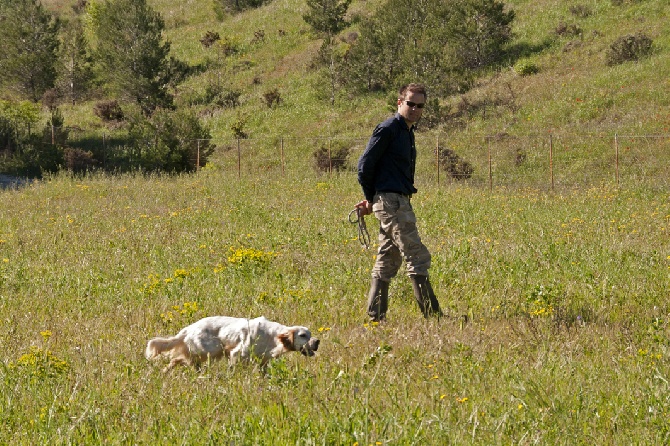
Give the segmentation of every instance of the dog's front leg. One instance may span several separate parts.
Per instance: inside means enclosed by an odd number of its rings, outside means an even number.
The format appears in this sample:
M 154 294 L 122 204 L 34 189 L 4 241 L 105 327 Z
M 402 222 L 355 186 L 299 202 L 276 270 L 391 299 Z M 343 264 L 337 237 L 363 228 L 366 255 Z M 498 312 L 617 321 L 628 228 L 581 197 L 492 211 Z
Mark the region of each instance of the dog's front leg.
M 230 351 L 230 355 L 229 359 L 231 366 L 236 364 L 241 361 L 249 361 L 250 357 L 249 351 L 242 343 Z

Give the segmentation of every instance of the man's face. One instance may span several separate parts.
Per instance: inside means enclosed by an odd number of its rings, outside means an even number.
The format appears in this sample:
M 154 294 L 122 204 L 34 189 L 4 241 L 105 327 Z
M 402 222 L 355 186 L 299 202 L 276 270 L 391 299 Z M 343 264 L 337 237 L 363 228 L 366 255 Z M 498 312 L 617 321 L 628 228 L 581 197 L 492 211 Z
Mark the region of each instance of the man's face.
M 426 99 L 424 94 L 408 91 L 405 95 L 405 100 L 398 100 L 398 112 L 410 126 L 418 122 L 422 114 Z

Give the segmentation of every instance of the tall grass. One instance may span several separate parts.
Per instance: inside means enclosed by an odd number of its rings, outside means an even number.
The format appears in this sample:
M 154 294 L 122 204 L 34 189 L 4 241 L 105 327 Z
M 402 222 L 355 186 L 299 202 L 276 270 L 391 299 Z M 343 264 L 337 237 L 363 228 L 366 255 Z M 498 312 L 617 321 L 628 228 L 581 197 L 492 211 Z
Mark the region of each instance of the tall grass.
M 0 377 L 0 437 L 5 444 L 377 444 L 661 444 L 669 442 L 668 359 L 668 291 L 670 284 L 670 196 L 643 187 L 618 190 L 607 186 L 551 194 L 532 189 L 484 189 L 419 183 L 420 192 L 413 200 L 423 237 L 433 254 L 432 281 L 448 316 L 441 320 L 424 320 L 412 300 L 410 282 L 401 275 L 392 284 L 388 324 L 368 325 L 364 305 L 374 251 L 363 250 L 345 216 L 361 195 L 353 175 L 239 176 L 233 171 L 206 169 L 196 175 L 171 177 L 133 175 L 78 178 L 60 175 L 18 190 L 0 192 L 0 310 L 2 315 Z M 267 317 L 284 323 L 306 325 L 323 341 L 316 357 L 287 356 L 271 365 L 266 377 L 251 367 L 216 363 L 200 372 L 183 368 L 166 375 L 141 356 L 149 337 L 176 333 L 183 325 L 212 314 Z M 373 236 L 376 219 L 367 217 Z
M 374 252 L 362 249 L 346 216 L 361 194 L 352 173 L 316 176 L 303 163 L 317 147 L 305 143 L 281 176 L 276 155 L 279 136 L 364 138 L 387 112 L 385 94 L 352 97 L 344 91 L 331 108 L 314 93 L 318 77 L 307 69 L 318 43 L 309 36 L 298 12 L 305 4 L 286 0 L 217 23 L 208 2 L 192 0 L 182 4 L 153 2 L 164 15 L 175 56 L 194 64 L 214 67 L 181 87 L 183 92 L 197 91 L 217 77 L 244 91 L 239 109 L 202 112 L 219 140 L 231 137 L 230 123 L 245 118 L 251 137 L 275 139 L 261 150 L 252 146 L 253 159 L 238 176 L 233 151 L 219 150 L 208 169 L 189 176 L 99 175 L 81 178 L 61 174 L 18 190 L 0 191 L 0 352 L 0 442 L 6 444 L 536 444 L 664 444 L 669 442 L 668 357 L 670 266 L 670 197 L 663 183 L 637 185 L 629 176 L 620 190 L 603 169 L 611 143 L 573 140 L 569 135 L 610 138 L 615 134 L 667 133 L 668 84 L 658 73 L 668 73 L 668 2 L 583 2 L 594 14 L 577 21 L 560 1 L 509 1 L 519 14 L 514 30 L 520 43 L 539 49 L 527 56 L 540 70 L 530 77 L 503 70 L 465 94 L 443 100 L 454 111 L 465 98 L 472 105 L 499 97 L 495 107 L 473 108 L 459 125 L 435 129 L 448 135 L 444 142 L 477 166 L 478 176 L 487 170 L 483 136 L 510 134 L 495 144 L 506 151 L 494 166 L 503 176 L 529 176 L 528 187 L 511 187 L 497 177 L 493 190 L 437 182 L 429 173 L 430 154 L 423 154 L 418 193 L 413 200 L 423 238 L 433 253 L 432 282 L 448 316 L 440 321 L 422 319 L 402 274 L 392 283 L 389 322 L 370 326 L 363 311 Z M 323 341 L 315 359 L 290 355 L 272 364 L 266 377 L 252 367 L 215 364 L 201 372 L 179 368 L 166 376 L 141 356 L 148 337 L 175 333 L 188 323 L 211 314 L 266 317 L 288 324 L 305 324 Z M 642 28 L 655 40 L 655 53 L 643 61 L 607 68 L 601 60 L 609 43 L 621 34 Z M 584 182 L 582 189 L 538 187 L 537 176 L 546 177 L 546 135 L 558 135 L 557 172 L 579 163 L 556 181 L 573 184 L 575 172 L 609 179 Z M 221 63 L 198 43 L 208 29 L 239 42 L 241 53 Z M 664 146 L 631 144 L 628 170 L 664 163 Z M 89 103 L 63 107 L 67 125 L 98 126 Z M 575 21 L 585 32 L 577 43 L 553 33 L 560 20 Z M 271 109 L 261 103 L 262 92 L 277 87 L 285 102 Z M 510 164 L 519 146 L 527 151 L 526 166 L 515 167 Z M 251 44 L 255 30 L 265 30 L 266 41 Z M 370 2 L 357 3 L 351 9 L 364 14 Z M 376 219 L 367 217 L 373 237 Z

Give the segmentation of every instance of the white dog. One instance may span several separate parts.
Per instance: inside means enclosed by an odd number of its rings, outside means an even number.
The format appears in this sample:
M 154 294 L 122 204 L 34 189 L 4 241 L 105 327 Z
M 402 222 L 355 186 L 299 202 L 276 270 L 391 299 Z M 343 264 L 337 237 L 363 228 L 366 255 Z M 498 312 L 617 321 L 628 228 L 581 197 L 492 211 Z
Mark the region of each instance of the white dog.
M 265 367 L 270 360 L 276 358 L 289 351 L 297 351 L 306 356 L 314 356 L 320 342 L 317 338 L 312 337 L 309 330 L 302 326 L 286 326 L 262 317 L 251 319 L 222 316 L 213 316 L 204 318 L 184 328 L 175 336 L 166 338 L 158 337 L 149 340 L 145 352 L 146 359 L 153 359 L 162 354 L 168 355 L 171 361 L 164 371 L 168 371 L 178 364 L 198 366 L 202 363 L 221 358 L 225 354 L 233 365 L 240 360 L 250 361 L 252 357 L 259 359 L 261 368 Z

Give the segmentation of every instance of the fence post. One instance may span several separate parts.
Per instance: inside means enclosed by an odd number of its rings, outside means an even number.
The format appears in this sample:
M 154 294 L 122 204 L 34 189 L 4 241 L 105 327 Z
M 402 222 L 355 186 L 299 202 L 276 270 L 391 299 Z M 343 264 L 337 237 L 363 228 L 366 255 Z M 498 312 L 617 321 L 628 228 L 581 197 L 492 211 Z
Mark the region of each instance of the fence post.
M 242 178 L 241 177 L 241 159 L 240 142 L 240 138 L 237 138 L 237 144 L 238 162 L 238 179 Z
M 199 171 L 200 169 L 200 139 L 197 139 L 197 147 L 196 166 L 196 171 Z
M 616 184 L 618 188 L 619 186 L 619 151 L 618 136 L 616 132 L 614 136 L 615 154 L 615 174 Z
M 284 166 L 285 162 L 284 153 L 284 142 L 283 135 L 280 139 L 280 143 L 281 163 L 282 175 L 283 177 L 285 173 Z
M 550 155 L 550 170 L 551 188 L 552 193 L 554 190 L 554 183 L 553 162 L 553 136 L 550 132 L 550 151 L 549 149 Z
M 437 176 L 437 182 L 438 188 L 440 185 L 440 171 L 439 152 L 439 148 L 440 150 L 439 143 L 439 132 L 436 137 L 436 156 Z
M 331 140 L 329 137 L 328 142 L 328 148 L 329 166 L 329 174 L 332 175 L 332 164 L 331 145 Z
M 493 181 L 492 178 L 492 163 L 491 142 L 491 138 L 492 137 L 489 136 L 485 137 L 487 141 L 488 154 L 488 158 L 489 188 L 491 192 L 492 190 Z

